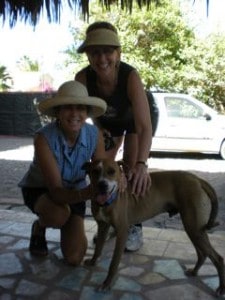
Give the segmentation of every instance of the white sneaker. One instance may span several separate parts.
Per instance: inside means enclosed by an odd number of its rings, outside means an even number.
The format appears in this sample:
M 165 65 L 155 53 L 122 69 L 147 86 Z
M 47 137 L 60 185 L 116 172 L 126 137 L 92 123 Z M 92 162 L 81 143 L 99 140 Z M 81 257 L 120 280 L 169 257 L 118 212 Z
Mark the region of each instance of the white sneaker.
M 142 227 L 140 226 L 131 225 L 129 228 L 127 242 L 126 240 L 126 245 L 125 250 L 128 251 L 136 251 L 140 249 L 140 248 L 143 244 L 143 238 Z

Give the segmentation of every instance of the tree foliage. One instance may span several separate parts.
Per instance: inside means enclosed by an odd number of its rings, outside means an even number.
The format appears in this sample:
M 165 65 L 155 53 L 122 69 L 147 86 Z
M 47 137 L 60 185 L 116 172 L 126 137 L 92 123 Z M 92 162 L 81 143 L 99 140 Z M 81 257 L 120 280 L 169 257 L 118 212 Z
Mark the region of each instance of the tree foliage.
M 29 57 L 26 55 L 25 55 L 21 57 L 17 63 L 18 66 L 21 71 L 34 72 L 36 72 L 40 70 L 40 66 L 38 60 L 34 60 Z
M 217 35 L 213 35 L 209 36 L 204 44 L 204 48 L 201 52 L 201 57 L 198 62 L 201 68 L 199 73 L 203 75 L 202 76 L 201 81 L 197 82 L 198 93 L 201 97 L 201 90 L 203 90 L 204 94 L 202 97 L 207 103 L 213 106 L 222 111 L 224 111 L 225 105 L 225 60 L 224 56 L 225 50 L 225 36 L 219 34 Z M 202 57 L 203 53 L 205 57 Z
M 6 67 L 4 66 L 0 66 L 0 91 L 8 91 L 6 90 L 10 89 L 12 82 L 12 78 L 9 74 Z

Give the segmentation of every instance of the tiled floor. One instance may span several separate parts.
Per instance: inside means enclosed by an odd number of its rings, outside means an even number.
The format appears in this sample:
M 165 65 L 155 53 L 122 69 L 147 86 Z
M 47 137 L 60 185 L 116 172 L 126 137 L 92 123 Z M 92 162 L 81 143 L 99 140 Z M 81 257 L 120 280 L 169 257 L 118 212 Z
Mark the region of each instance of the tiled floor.
M 66 265 L 63 261 L 59 247 L 59 231 L 48 229 L 47 234 L 48 244 L 50 251 L 49 257 L 43 259 L 31 257 L 27 249 L 29 241 L 30 229 L 34 216 L 30 213 L 1 208 L 0 213 L 0 300 L 24 299 L 59 300 L 75 300 L 79 299 L 86 300 L 137 300 L 152 299 L 162 300 L 166 299 L 177 300 L 183 299 L 188 300 L 200 299 L 205 300 L 214 299 L 214 292 L 218 284 L 217 272 L 211 262 L 207 260 L 202 268 L 198 277 L 190 278 L 185 276 L 184 269 L 194 265 L 197 256 L 192 245 L 184 232 L 178 230 L 160 229 L 144 226 L 143 230 L 144 236 L 144 246 L 136 253 L 124 253 L 119 269 L 118 277 L 111 291 L 106 293 L 97 292 L 96 288 L 102 281 L 106 275 L 113 249 L 114 238 L 106 243 L 103 254 L 96 267 L 90 268 L 82 266 L 76 268 Z M 210 234 L 210 240 L 220 254 L 225 258 L 225 234 L 222 230 Z M 96 230 L 96 225 L 92 218 L 87 218 L 85 222 L 89 245 L 86 256 L 90 256 L 93 252 L 92 238 Z

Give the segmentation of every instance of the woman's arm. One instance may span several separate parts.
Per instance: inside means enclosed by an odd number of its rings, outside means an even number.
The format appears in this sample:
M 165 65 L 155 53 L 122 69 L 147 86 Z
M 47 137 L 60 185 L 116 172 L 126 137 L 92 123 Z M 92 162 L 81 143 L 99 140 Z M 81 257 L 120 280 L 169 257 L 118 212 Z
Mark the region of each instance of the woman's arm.
M 145 161 L 148 159 L 151 146 L 152 142 L 152 131 L 150 114 L 150 110 L 146 94 L 142 83 L 139 75 L 134 69 L 129 76 L 128 81 L 128 96 L 132 104 L 133 113 L 134 117 L 136 130 L 138 137 L 138 146 L 137 161 Z
M 143 87 L 140 77 L 134 69 L 129 76 L 127 89 L 129 98 L 132 104 L 132 108 L 133 112 L 137 137 L 131 134 L 126 136 L 124 145 L 126 148 L 124 152 L 130 160 L 132 164 L 130 167 L 130 178 L 132 178 L 132 192 L 138 195 L 145 193 L 146 189 L 151 183 L 151 179 L 148 173 L 147 168 L 145 164 L 149 156 L 150 149 L 152 141 L 152 129 L 150 115 L 150 110 L 146 94 Z M 124 156 L 125 162 L 127 158 Z M 129 149 L 132 148 L 133 150 Z
M 77 203 L 89 199 L 91 194 L 91 190 L 89 186 L 79 191 L 72 189 L 67 189 L 63 187 L 61 175 L 57 163 L 53 154 L 49 147 L 47 141 L 43 135 L 37 134 L 34 140 L 34 145 L 36 158 L 48 189 L 52 200 L 59 204 L 66 204 Z

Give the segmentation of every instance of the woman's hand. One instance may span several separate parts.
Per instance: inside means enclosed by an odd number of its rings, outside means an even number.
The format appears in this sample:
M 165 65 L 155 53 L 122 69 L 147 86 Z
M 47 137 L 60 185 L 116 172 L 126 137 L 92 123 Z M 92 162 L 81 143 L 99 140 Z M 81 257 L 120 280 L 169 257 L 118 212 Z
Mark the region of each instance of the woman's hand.
M 141 195 L 142 197 L 145 193 L 147 188 L 149 188 L 151 185 L 151 178 L 147 168 L 145 164 L 139 163 L 137 163 L 131 172 L 130 172 L 128 180 L 132 180 L 132 193 L 138 196 Z

